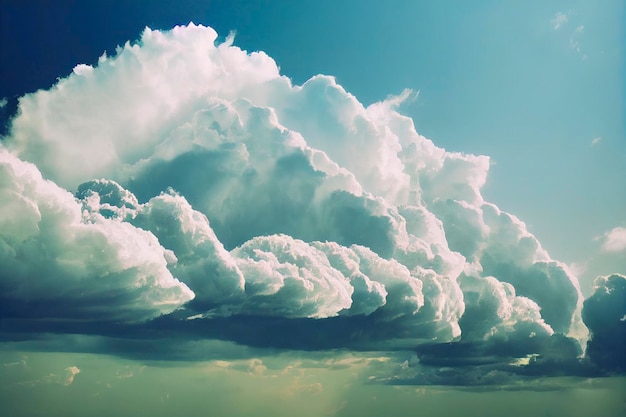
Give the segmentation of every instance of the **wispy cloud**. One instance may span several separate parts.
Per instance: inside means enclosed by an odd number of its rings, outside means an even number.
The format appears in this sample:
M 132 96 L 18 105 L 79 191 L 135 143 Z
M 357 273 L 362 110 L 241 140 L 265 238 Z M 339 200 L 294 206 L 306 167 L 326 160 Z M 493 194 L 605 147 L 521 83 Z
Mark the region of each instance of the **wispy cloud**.
M 591 145 L 594 146 L 601 142 L 602 138 L 600 137 L 594 137 L 591 142 Z
M 565 25 L 568 21 L 568 15 L 562 12 L 557 12 L 550 22 L 554 30 L 558 30 Z
M 581 40 L 582 34 L 584 30 L 584 26 L 580 24 L 570 36 L 569 41 L 569 47 L 574 50 L 579 54 L 583 51 L 581 49 L 582 45 Z
M 583 60 L 587 60 L 588 56 L 583 50 L 583 46 L 582 37 L 586 27 L 578 22 L 571 21 L 571 17 L 579 15 L 575 11 L 569 10 L 566 12 L 557 12 L 550 21 L 551 26 L 554 31 L 562 30 L 567 24 L 576 25 L 575 29 L 564 31 L 570 34 L 569 35 L 568 44 L 569 48 L 573 50 L 580 55 Z
M 620 252 L 626 250 L 626 227 L 615 227 L 598 238 L 597 239 L 602 241 L 602 250 L 606 252 Z
M 19 382 L 18 381 L 18 385 L 34 386 L 42 384 L 57 384 L 65 386 L 71 385 L 74 381 L 76 375 L 81 372 L 79 368 L 75 366 L 70 366 L 65 368 L 63 374 L 59 374 L 51 373 L 42 377 L 38 379 Z
M 3 365 L 6 369 L 7 368 L 18 366 L 26 366 L 26 357 L 25 357 L 21 359 L 22 360 L 11 362 L 3 363 Z

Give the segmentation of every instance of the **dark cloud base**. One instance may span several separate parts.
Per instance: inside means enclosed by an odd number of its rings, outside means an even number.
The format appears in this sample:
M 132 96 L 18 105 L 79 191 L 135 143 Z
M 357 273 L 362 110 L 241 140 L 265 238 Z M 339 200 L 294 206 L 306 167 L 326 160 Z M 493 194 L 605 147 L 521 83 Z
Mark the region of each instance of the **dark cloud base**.
M 111 354 L 138 360 L 159 361 L 195 361 L 254 356 L 256 352 L 284 352 L 379 351 L 396 357 L 399 363 L 409 356 L 405 366 L 382 370 L 376 381 L 387 384 L 410 385 L 491 386 L 502 386 L 513 383 L 518 376 L 529 382 L 536 378 L 553 377 L 569 377 L 592 378 L 623 374 L 621 340 L 611 340 L 609 348 L 599 349 L 598 339 L 589 340 L 586 357 L 581 357 L 581 349 L 576 340 L 558 334 L 548 337 L 535 337 L 524 340 L 494 340 L 487 342 L 472 342 L 430 343 L 426 341 L 404 340 L 397 338 L 403 332 L 393 325 L 373 326 L 372 317 L 365 316 L 318 319 L 289 319 L 274 317 L 239 316 L 207 319 L 182 320 L 173 313 L 142 324 L 132 325 L 109 322 L 75 322 L 4 317 L 1 322 L 2 342 L 9 344 L 25 342 L 27 349 Z M 234 342 L 234 349 L 213 349 L 215 341 Z M 506 389 L 516 389 L 522 386 L 532 390 L 531 384 L 523 384 L 519 381 Z

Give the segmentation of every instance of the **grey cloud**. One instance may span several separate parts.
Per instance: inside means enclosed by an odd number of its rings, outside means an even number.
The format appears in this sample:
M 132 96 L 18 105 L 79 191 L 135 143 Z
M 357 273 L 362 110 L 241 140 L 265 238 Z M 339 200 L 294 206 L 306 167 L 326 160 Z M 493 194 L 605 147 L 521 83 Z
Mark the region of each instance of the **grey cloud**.
M 591 333 L 591 338 L 587 346 L 588 355 L 592 361 L 602 368 L 610 372 L 626 372 L 626 357 L 624 353 L 626 349 L 626 276 L 619 274 L 598 277 L 594 283 L 594 294 L 584 301 L 583 318 Z

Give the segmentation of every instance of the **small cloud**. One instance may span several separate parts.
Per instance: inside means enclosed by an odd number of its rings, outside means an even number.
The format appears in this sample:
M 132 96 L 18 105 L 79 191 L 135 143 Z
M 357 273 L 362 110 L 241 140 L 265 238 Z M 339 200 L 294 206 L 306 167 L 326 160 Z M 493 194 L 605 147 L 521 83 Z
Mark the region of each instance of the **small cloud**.
M 257 375 L 259 376 L 264 374 L 267 369 L 262 360 L 257 358 L 254 358 L 248 361 L 248 371 L 250 374 Z
M 596 137 L 592 139 L 591 144 L 593 146 L 597 145 L 602 139 L 601 137 Z
M 582 52 L 582 44 L 581 40 L 585 28 L 584 25 L 579 25 L 571 34 L 569 40 L 569 47 L 574 50 L 579 54 L 581 54 L 581 58 L 585 60 L 589 57 Z
M 615 228 L 607 232 L 602 236 L 596 239 L 598 240 L 602 240 L 602 250 L 606 252 L 620 252 L 626 250 L 626 227 L 615 227 Z
M 80 369 L 78 367 L 74 366 L 70 366 L 70 367 L 65 368 L 65 373 L 66 371 L 64 382 L 63 380 L 63 385 L 67 386 L 72 384 L 76 375 L 80 373 Z
M 420 91 L 416 91 L 407 88 L 402 91 L 399 95 L 389 95 L 384 102 L 386 104 L 392 109 L 398 108 L 401 104 L 410 103 L 417 99 L 419 95 Z
M 581 55 L 581 59 L 584 60 L 588 59 L 588 55 L 584 53 L 582 46 L 581 38 L 586 27 L 582 24 L 578 24 L 570 33 L 569 40 L 569 48 L 574 50 L 576 53 Z M 551 26 L 555 31 L 563 28 L 570 21 L 570 17 L 578 15 L 575 11 L 569 10 L 565 13 L 558 11 L 550 21 Z
M 4 108 L 8 103 L 8 101 L 6 97 L 2 97 L 4 98 L 0 98 L 0 109 Z
M 18 381 L 18 385 L 34 386 L 44 384 L 57 384 L 65 386 L 71 385 L 74 381 L 75 377 L 81 371 L 77 366 L 71 366 L 64 369 L 64 374 L 62 375 L 51 373 L 42 377 L 38 379 L 19 382 Z
M 553 18 L 550 22 L 554 30 L 557 30 L 567 23 L 568 19 L 567 15 L 561 12 L 557 12 Z

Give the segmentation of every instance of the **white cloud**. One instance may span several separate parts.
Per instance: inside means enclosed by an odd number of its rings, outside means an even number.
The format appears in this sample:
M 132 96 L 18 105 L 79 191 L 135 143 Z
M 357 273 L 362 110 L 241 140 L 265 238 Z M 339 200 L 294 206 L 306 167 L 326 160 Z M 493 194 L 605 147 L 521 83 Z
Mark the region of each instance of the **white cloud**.
M 136 321 L 170 312 L 193 297 L 193 293 L 171 275 L 167 268 L 166 253 L 153 235 L 128 224 L 104 219 L 87 220 L 82 216 L 81 206 L 69 192 L 44 179 L 34 165 L 21 161 L 0 146 L 0 219 L 0 286 L 4 302 L 14 302 L 19 315 L 70 318 Z
M 594 146 L 600 143 L 602 139 L 601 137 L 594 137 L 591 142 L 591 145 Z
M 551 259 L 522 221 L 484 200 L 481 191 L 489 171 L 489 157 L 447 152 L 416 132 L 412 120 L 394 110 L 407 94 L 365 107 L 331 77 L 318 75 L 298 87 L 279 74 L 277 64 L 264 53 L 246 53 L 229 42 L 215 46 L 216 33 L 210 28 L 192 25 L 165 32 L 146 30 L 137 45 L 126 44 L 115 57 L 103 57 L 96 67 L 80 66 L 53 88 L 23 96 L 2 156 L 6 162 L 0 190 L 10 204 L 2 206 L 0 258 L 12 273 L 0 274 L 6 298 L 22 300 L 38 297 L 76 307 L 70 315 L 97 310 L 100 301 L 105 318 L 118 315 L 125 320 L 150 318 L 184 305 L 190 316 L 209 318 L 239 315 L 292 319 L 373 317 L 367 331 L 378 330 L 383 337 L 451 341 L 466 334 L 478 340 L 495 336 L 508 339 L 557 333 L 586 338 L 580 315 L 582 297 L 576 280 L 563 265 Z M 77 304 L 86 292 L 92 297 L 88 307 Z M 568 18 L 557 15 L 560 28 Z M 61 187 L 78 191 L 75 197 Z
M 8 103 L 8 102 L 7 98 L 3 97 L 4 98 L 0 98 L 0 109 L 4 108 Z
M 602 240 L 602 250 L 606 252 L 620 252 L 626 250 L 626 228 L 622 227 L 615 227 L 597 239 Z
M 568 16 L 562 12 L 557 12 L 550 22 L 554 30 L 558 30 L 559 29 L 568 22 Z

